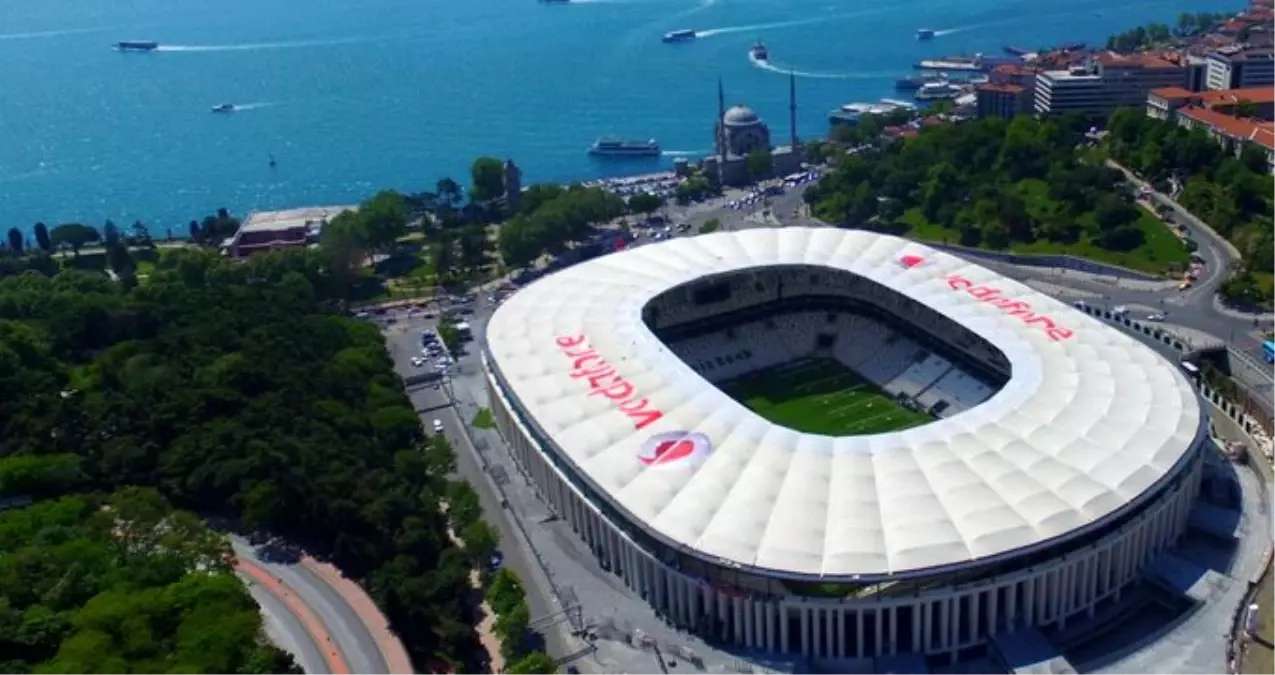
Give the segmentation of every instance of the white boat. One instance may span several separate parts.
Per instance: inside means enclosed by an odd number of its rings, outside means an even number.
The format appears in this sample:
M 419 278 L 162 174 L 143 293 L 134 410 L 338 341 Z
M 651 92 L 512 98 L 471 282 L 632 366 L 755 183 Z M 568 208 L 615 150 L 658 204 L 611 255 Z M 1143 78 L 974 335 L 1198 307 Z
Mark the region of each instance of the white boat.
M 692 41 L 698 37 L 696 31 L 689 29 L 682 29 L 669 32 L 663 36 L 662 41 L 666 43 L 672 43 Z
M 925 84 L 916 91 L 915 98 L 919 100 L 938 100 L 953 99 L 965 93 L 965 87 L 954 83 L 944 81 Z
M 755 61 L 762 62 L 766 62 L 769 60 L 768 51 L 765 45 L 761 41 L 757 41 L 750 49 L 749 52 L 750 58 Z
M 236 109 L 234 105 L 230 103 L 223 103 L 212 108 L 212 112 L 217 113 L 230 113 L 235 111 Z

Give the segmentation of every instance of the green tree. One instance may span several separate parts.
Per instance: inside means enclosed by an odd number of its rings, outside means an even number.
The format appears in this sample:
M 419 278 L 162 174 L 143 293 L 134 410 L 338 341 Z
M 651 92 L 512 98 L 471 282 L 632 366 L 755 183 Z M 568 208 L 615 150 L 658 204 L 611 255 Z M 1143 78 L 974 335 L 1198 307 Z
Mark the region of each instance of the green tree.
M 360 204 L 356 216 L 362 223 L 362 233 L 365 238 L 365 244 L 371 250 L 386 250 L 404 233 L 407 222 L 407 205 L 401 194 L 392 190 L 383 190 Z
M 758 180 L 770 177 L 773 173 L 773 158 L 769 149 L 759 149 L 749 153 L 746 159 L 746 164 L 749 175 L 753 180 Z
M 24 246 L 24 239 L 21 231 L 14 227 L 7 232 L 9 250 L 16 255 L 22 255 Z
M 553 659 L 541 651 L 532 651 L 508 667 L 508 672 L 512 674 L 537 675 L 548 675 L 558 672 Z
M 485 572 L 489 567 L 489 561 L 499 548 L 499 534 L 486 520 L 478 519 L 466 525 L 460 535 L 464 543 L 465 549 L 470 554 L 477 565 Z
M 100 240 L 101 236 L 97 230 L 89 226 L 76 223 L 68 223 L 53 228 L 49 233 L 51 242 L 54 247 L 69 246 L 73 251 L 74 255 L 78 257 L 80 248 L 86 245 Z
M 645 192 L 641 192 L 628 198 L 628 208 L 630 212 L 641 215 L 648 216 L 664 206 L 664 200 L 657 195 Z
M 501 160 L 491 157 L 479 157 L 471 164 L 471 180 L 470 197 L 473 202 L 487 202 L 504 196 L 504 164 Z
M 522 652 L 530 622 L 530 611 L 525 601 L 521 601 L 506 611 L 498 614 L 493 626 L 494 631 L 501 641 L 501 650 L 506 659 L 512 659 Z
M 486 599 L 488 603 L 498 615 L 508 613 L 517 606 L 525 603 L 525 592 L 521 582 L 514 573 L 507 568 L 501 568 L 493 577 L 486 593 Z
M 1239 118 L 1260 119 L 1261 115 L 1260 107 L 1255 103 L 1250 100 L 1242 99 L 1236 103 L 1232 112 L 1234 116 Z
M 46 253 L 52 252 L 53 246 L 52 241 L 47 226 L 42 222 L 37 222 L 33 228 L 33 232 L 36 239 L 37 245 L 40 249 Z
M 721 225 L 720 221 L 716 218 L 710 218 L 700 225 L 698 232 L 701 234 L 706 234 L 714 232 L 720 229 Z

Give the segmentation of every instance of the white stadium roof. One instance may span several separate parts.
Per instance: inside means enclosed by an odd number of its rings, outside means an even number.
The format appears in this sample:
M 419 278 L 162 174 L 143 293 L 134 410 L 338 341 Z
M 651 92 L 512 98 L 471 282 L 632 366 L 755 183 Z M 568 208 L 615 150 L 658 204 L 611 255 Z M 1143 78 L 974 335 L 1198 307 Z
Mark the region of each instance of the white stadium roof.
M 579 264 L 538 281 L 506 300 L 489 320 L 487 347 L 510 392 L 585 479 L 654 536 L 710 560 L 759 568 L 776 575 L 849 577 L 919 572 L 1025 550 L 1089 526 L 1135 501 L 1176 467 L 1202 431 L 1195 391 L 1170 362 L 1131 338 L 1039 292 L 963 259 L 896 237 L 835 229 L 788 228 L 719 233 L 634 248 Z M 826 266 L 868 278 L 956 320 L 1001 350 L 1012 365 L 1012 378 L 996 395 L 971 410 L 897 433 L 839 438 L 805 434 L 767 422 L 708 383 L 661 343 L 641 319 L 647 301 L 674 287 L 708 275 L 784 263 Z M 690 433 L 704 461 L 647 467 L 637 457 L 658 433 Z M 1013 305 L 976 298 L 989 286 L 1051 319 L 1058 330 L 1049 336 L 1042 321 L 1027 323 Z M 576 367 L 599 374 L 592 386 Z

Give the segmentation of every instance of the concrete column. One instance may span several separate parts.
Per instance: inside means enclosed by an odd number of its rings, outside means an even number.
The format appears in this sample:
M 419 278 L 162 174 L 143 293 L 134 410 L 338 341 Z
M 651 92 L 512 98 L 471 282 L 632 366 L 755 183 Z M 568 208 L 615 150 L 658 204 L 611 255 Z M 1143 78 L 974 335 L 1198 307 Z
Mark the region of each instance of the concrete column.
M 746 646 L 750 648 L 755 648 L 756 644 L 755 621 L 755 607 L 751 599 L 740 601 L 743 609 L 744 629 L 744 637 Z
M 958 644 L 966 644 L 978 641 L 982 633 L 979 611 L 981 590 L 969 594 L 969 615 L 968 624 L 969 628 L 967 641 L 960 641 L 958 632 Z
M 923 641 L 928 635 L 922 628 L 926 614 L 925 609 L 925 604 L 913 605 L 912 618 L 912 629 L 913 635 L 912 640 L 913 650 L 919 653 L 925 653 L 925 642 Z
M 777 651 L 776 629 L 775 625 L 777 613 L 776 605 L 772 602 L 767 602 L 765 608 L 766 615 L 765 630 L 765 649 L 769 652 L 773 652 Z
M 833 636 L 833 627 L 836 617 L 836 612 L 826 608 L 819 611 L 824 619 L 824 656 L 834 656 L 833 651 L 836 647 L 836 643 Z
M 853 654 L 854 658 L 864 658 L 866 649 L 865 642 L 865 626 L 866 614 L 863 609 L 857 609 L 855 612 L 856 636 L 854 653 Z
M 874 636 L 874 646 L 871 654 L 863 655 L 878 659 L 883 653 L 883 614 L 886 610 L 878 604 L 873 613 L 875 625 Z
M 989 590 L 987 601 L 987 614 L 988 618 L 986 635 L 990 638 L 991 636 L 995 635 L 997 631 L 998 613 L 1000 597 L 1000 587 L 994 587 Z
M 1014 582 L 1006 585 L 1006 613 L 1008 630 L 1011 632 L 1017 628 L 1017 607 L 1018 583 Z
M 926 601 L 921 606 L 921 620 L 920 653 L 924 654 L 929 652 L 932 644 L 932 620 L 931 616 L 933 609 L 933 602 Z
M 733 623 L 733 634 L 735 644 L 743 644 L 744 639 L 743 628 L 743 619 L 740 598 L 731 598 L 731 602 Z
M 811 630 L 810 611 L 808 607 L 803 604 L 799 606 L 800 610 L 801 648 L 802 655 L 809 657 L 811 654 Z
M 938 646 L 945 649 L 952 647 L 951 638 L 951 628 L 954 623 L 953 618 L 952 606 L 953 598 L 949 597 L 940 602 L 939 611 L 939 623 Z
M 837 637 L 836 656 L 839 659 L 843 659 L 848 657 L 846 641 L 847 626 L 846 621 L 849 612 L 841 607 L 836 611 L 837 617 L 837 624 L 836 639 Z
M 779 607 L 779 651 L 787 653 L 789 648 L 788 637 L 788 606 L 780 602 Z

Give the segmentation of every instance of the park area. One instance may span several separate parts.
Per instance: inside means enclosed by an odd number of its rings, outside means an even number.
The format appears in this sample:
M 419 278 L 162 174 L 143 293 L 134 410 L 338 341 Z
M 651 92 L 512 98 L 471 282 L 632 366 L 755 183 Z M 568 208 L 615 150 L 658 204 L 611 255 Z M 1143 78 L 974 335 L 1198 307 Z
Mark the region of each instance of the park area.
M 833 359 L 804 359 L 755 372 L 724 383 L 720 389 L 769 421 L 799 432 L 837 437 L 886 433 L 931 422 L 927 415 L 904 407 L 879 388 Z

